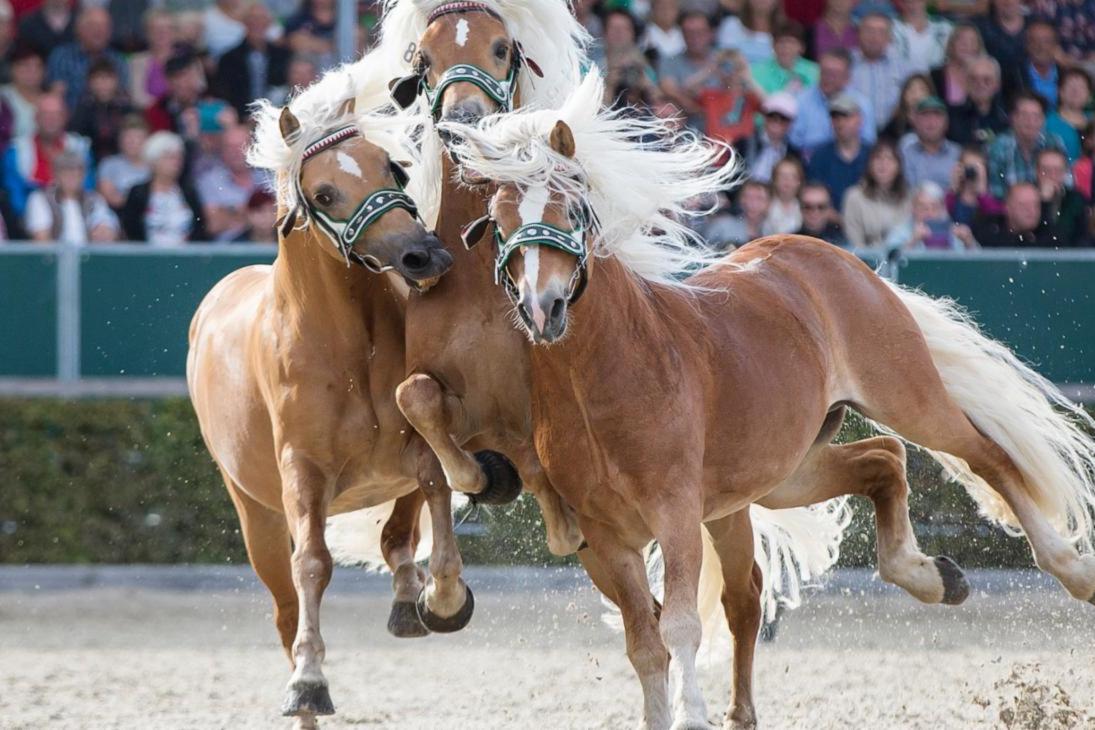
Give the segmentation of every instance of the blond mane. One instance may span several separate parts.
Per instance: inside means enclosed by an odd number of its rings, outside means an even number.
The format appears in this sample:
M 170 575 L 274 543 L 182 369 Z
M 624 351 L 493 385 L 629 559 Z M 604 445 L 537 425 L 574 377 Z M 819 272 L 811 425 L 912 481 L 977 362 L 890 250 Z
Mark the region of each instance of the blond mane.
M 631 114 L 631 110 L 603 110 L 603 79 L 593 70 L 557 109 L 527 110 L 491 116 L 475 126 L 447 125 L 462 141 L 452 148 L 466 167 L 491 180 L 528 187 L 545 185 L 571 202 L 587 202 L 600 226 L 593 253 L 618 258 L 629 270 L 648 281 L 684 288 L 683 275 L 717 262 L 723 255 L 708 248 L 681 220 L 696 213 L 695 200 L 708 200 L 735 185 L 740 175 L 739 161 L 727 145 L 678 130 L 671 121 Z M 575 137 L 575 157 L 563 157 L 549 146 L 548 135 L 559 119 L 567 123 Z

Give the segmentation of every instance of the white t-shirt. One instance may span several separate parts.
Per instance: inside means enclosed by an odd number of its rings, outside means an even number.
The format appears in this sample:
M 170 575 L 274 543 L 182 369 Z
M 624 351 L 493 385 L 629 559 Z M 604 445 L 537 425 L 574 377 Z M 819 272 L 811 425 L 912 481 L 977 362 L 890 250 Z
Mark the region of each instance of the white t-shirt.
M 193 214 L 179 188 L 166 192 L 151 192 L 149 205 L 145 215 L 146 233 L 148 241 L 151 245 L 164 246 L 184 245 L 193 225 Z

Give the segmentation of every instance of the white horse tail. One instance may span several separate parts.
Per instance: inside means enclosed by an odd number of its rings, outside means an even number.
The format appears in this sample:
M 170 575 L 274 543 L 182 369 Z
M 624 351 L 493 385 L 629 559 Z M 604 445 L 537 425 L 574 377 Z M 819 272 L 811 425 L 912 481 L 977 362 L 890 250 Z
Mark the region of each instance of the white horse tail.
M 1095 422 L 1084 410 L 1067 399 L 1054 385 L 1030 368 L 1002 344 L 984 335 L 963 309 L 949 299 L 936 299 L 891 283 L 891 287 L 910 312 L 926 340 L 933 361 L 948 393 L 981 432 L 1005 451 L 1022 474 L 1031 499 L 1059 533 L 1084 552 L 1092 552 L 1093 525 L 1092 512 L 1095 507 L 1095 443 L 1086 429 L 1095 429 Z M 963 485 L 978 504 L 982 514 L 1017 535 L 1021 533 L 1017 519 L 1003 499 L 972 471 L 964 460 L 939 452 L 929 452 L 952 476 Z
M 772 510 L 754 504 L 749 508 L 754 535 L 754 558 L 761 570 L 763 578 L 761 605 L 765 622 L 774 619 L 779 604 L 792 608 L 801 605 L 802 587 L 817 580 L 836 563 L 844 533 L 851 520 L 851 512 L 844 497 L 809 507 Z M 724 586 L 721 563 L 710 535 L 703 529 L 703 553 L 697 605 L 703 628 L 703 653 L 709 655 L 715 647 L 728 646 L 729 633 L 721 598 Z M 664 594 L 664 565 L 661 550 L 654 543 L 648 549 L 646 561 L 648 578 L 653 595 L 661 602 Z M 611 626 L 622 629 L 618 609 L 606 602 L 609 608 L 604 620 Z
M 381 537 L 383 529 L 394 508 L 395 500 L 379 505 L 333 516 L 328 519 L 325 532 L 326 541 L 333 560 L 340 565 L 362 566 L 371 570 L 388 570 L 381 549 Z M 420 539 L 416 553 L 416 560 L 422 560 L 428 557 L 432 546 L 432 529 L 428 507 L 423 505 L 419 518 Z

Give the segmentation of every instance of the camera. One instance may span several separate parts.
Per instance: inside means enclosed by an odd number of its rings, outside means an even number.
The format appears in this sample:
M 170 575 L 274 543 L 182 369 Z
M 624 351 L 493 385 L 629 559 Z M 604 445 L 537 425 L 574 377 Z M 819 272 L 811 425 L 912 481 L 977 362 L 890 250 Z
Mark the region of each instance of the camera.
M 963 169 L 963 179 L 968 182 L 973 182 L 978 180 L 979 174 L 978 168 L 973 165 L 966 165 Z

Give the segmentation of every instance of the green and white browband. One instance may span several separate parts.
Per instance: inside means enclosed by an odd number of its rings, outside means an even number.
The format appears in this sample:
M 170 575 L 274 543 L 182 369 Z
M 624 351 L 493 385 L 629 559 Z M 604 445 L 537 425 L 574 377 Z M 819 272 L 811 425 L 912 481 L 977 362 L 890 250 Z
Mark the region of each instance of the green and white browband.
M 587 254 L 585 243 L 585 229 L 581 225 L 569 232 L 543 222 L 522 225 L 505 241 L 495 226 L 495 234 L 497 249 L 495 267 L 495 284 L 502 282 L 506 276 L 506 266 L 509 260 L 519 248 L 530 246 L 545 246 L 559 250 L 577 257 L 581 267 L 584 267 Z
M 441 77 L 436 88 L 432 88 L 423 80 L 420 87 L 430 106 L 431 113 L 436 119 L 439 115 L 444 91 L 453 84 L 463 82 L 474 84 L 499 106 L 502 112 L 511 112 L 519 64 L 512 63 L 506 79 L 498 80 L 481 68 L 471 64 L 458 64 L 447 69 Z

